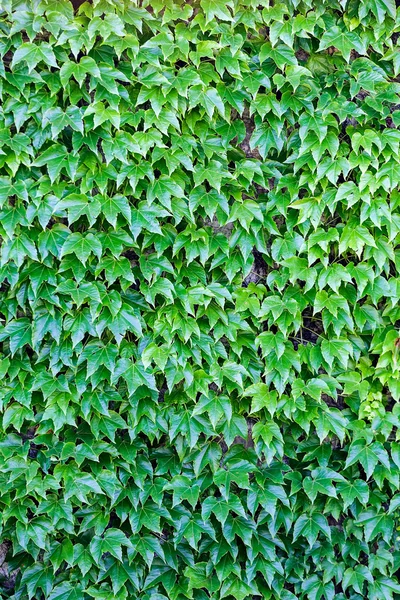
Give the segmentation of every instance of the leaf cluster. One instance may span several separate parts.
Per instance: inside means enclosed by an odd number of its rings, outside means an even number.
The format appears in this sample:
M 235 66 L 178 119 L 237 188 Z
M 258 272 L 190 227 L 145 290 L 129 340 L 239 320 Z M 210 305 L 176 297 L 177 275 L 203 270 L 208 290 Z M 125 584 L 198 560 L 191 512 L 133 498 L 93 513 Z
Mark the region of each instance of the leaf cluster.
M 16 600 L 247 600 L 388 600 L 399 598 L 400 422 L 400 153 L 400 11 L 394 0 L 97 0 L 75 6 L 67 0 L 1 0 L 0 5 L 0 567 L 0 598 Z

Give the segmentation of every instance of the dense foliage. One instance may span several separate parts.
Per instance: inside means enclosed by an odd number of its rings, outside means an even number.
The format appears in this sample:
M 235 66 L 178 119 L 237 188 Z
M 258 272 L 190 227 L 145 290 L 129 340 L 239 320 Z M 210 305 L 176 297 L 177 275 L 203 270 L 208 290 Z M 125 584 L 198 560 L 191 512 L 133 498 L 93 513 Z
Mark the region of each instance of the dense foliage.
M 208 600 L 231 599 L 388 600 L 399 595 L 400 546 L 397 531 L 399 509 L 400 428 L 400 190 L 400 45 L 400 11 L 393 0 L 143 0 L 99 0 L 76 7 L 67 0 L 1 0 L 0 7 L 1 94 L 0 159 L 0 325 L 1 425 L 0 432 L 1 598 L 48 600 Z

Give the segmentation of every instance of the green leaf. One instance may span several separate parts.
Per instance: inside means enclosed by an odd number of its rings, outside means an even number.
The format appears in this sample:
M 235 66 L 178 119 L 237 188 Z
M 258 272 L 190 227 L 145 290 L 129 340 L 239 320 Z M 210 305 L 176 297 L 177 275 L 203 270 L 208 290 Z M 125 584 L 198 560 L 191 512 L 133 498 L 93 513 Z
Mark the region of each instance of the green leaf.
M 306 537 L 311 549 L 314 544 L 320 532 L 322 532 L 329 540 L 331 537 L 331 533 L 326 519 L 322 514 L 316 513 L 304 514 L 299 517 L 294 525 L 293 536 L 294 542 L 299 536 Z
M 102 537 L 94 537 L 90 543 L 90 551 L 96 563 L 99 563 L 103 554 L 107 552 L 120 561 L 122 561 L 122 546 L 130 547 L 131 545 L 126 536 L 119 529 L 111 528 L 106 531 Z
M 368 446 L 364 439 L 360 438 L 355 440 L 350 446 L 345 466 L 345 469 L 358 462 L 362 465 L 368 478 L 370 478 L 379 462 L 389 469 L 390 469 L 390 463 L 386 451 L 378 441 Z
M 23 60 L 28 65 L 29 73 L 36 67 L 38 63 L 43 62 L 48 65 L 56 68 L 58 67 L 53 50 L 50 44 L 43 42 L 36 44 L 29 42 L 27 42 L 20 45 L 15 52 L 12 59 L 11 68 L 12 68 Z
M 69 254 L 73 254 L 84 264 L 86 263 L 90 255 L 95 254 L 99 259 L 102 251 L 102 246 L 99 240 L 91 233 L 89 233 L 85 236 L 78 232 L 70 235 L 65 241 L 61 251 L 61 257 Z
M 366 49 L 360 38 L 356 33 L 348 31 L 344 28 L 343 29 L 337 26 L 334 26 L 325 31 L 321 39 L 318 51 L 324 50 L 330 46 L 333 46 L 339 50 L 348 63 L 351 51 L 354 49 L 360 54 L 364 54 Z
M 211 21 L 216 17 L 224 21 L 232 21 L 232 15 L 228 7 L 232 8 L 234 6 L 230 0 L 227 2 L 223 2 L 220 0 L 201 0 L 200 4 L 205 14 L 207 23 Z

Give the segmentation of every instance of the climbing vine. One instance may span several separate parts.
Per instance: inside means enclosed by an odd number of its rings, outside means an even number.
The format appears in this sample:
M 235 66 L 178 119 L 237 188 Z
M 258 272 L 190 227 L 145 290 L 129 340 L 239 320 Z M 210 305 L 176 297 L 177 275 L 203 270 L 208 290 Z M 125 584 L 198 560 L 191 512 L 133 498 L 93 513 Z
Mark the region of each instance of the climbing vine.
M 91 3 L 62 0 L 0 0 L 0 514 L 0 598 L 19 600 L 258 600 L 388 600 L 399 597 L 400 415 L 400 152 L 400 11 L 393 0 L 95 0 Z

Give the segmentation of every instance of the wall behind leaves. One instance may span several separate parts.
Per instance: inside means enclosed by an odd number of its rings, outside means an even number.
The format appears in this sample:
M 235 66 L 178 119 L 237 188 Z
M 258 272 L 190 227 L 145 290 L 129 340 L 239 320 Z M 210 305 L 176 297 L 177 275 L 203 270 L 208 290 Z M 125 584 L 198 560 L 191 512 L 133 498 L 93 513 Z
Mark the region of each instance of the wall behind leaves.
M 75 6 L 66 0 L 1 0 L 0 5 L 0 141 L 0 378 L 0 550 L 1 598 L 19 600 L 258 600 L 388 600 L 400 597 L 399 573 L 400 363 L 400 153 L 400 11 L 393 0 L 190 0 L 100 0 Z

